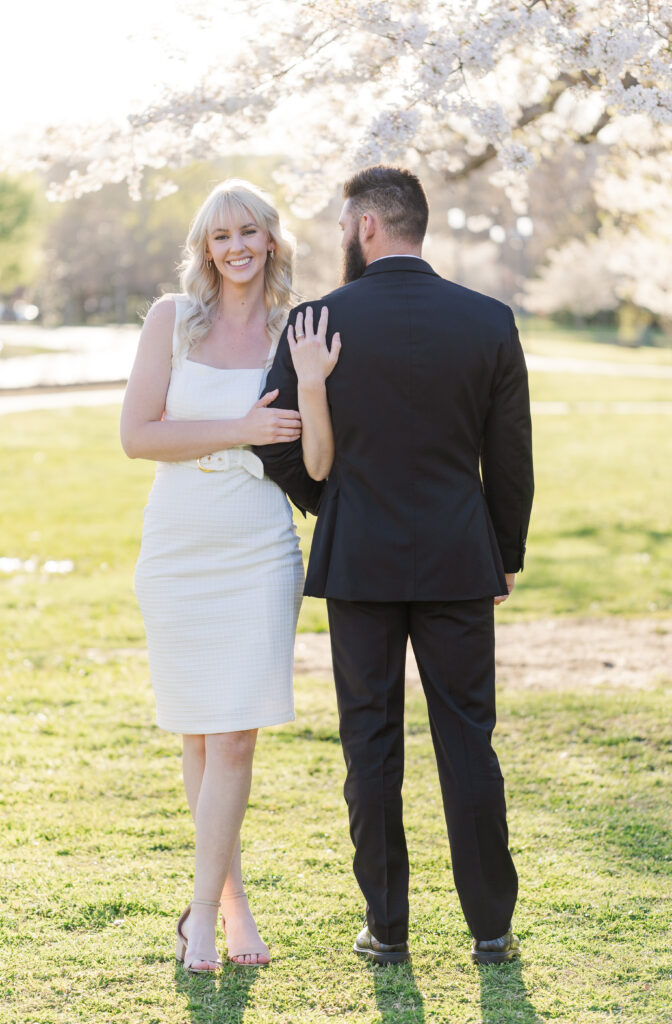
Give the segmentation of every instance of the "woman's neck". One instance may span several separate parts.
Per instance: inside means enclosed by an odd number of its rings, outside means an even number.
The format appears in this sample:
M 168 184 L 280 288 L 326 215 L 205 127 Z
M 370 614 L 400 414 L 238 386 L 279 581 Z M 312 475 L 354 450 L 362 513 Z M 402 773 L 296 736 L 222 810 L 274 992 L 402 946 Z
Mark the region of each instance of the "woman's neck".
M 247 285 L 235 285 L 226 281 L 222 290 L 218 318 L 239 326 L 247 326 L 257 321 L 265 321 L 267 313 L 264 292 L 263 281 L 259 282 L 254 281 Z

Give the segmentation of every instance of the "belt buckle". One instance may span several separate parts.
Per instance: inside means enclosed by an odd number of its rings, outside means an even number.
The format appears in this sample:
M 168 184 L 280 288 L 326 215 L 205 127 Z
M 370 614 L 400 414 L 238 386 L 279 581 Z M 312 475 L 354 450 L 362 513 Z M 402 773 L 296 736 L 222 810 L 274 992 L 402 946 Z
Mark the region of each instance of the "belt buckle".
M 210 473 L 217 471 L 214 469 L 207 468 L 201 464 L 201 459 L 200 456 L 197 461 L 198 468 L 205 473 Z M 210 457 L 209 455 L 204 458 Z

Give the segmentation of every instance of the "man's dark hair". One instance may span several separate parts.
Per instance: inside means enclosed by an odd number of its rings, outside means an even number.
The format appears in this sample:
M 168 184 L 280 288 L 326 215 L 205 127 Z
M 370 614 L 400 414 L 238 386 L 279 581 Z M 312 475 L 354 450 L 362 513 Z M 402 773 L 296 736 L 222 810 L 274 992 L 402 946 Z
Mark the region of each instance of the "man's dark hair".
M 401 168 L 383 165 L 376 165 L 358 172 L 347 180 L 343 188 L 343 198 L 350 201 L 358 216 L 370 209 L 379 215 L 384 229 L 394 238 L 403 239 L 416 244 L 422 242 L 427 228 L 429 209 L 427 198 L 419 178 L 411 172 Z

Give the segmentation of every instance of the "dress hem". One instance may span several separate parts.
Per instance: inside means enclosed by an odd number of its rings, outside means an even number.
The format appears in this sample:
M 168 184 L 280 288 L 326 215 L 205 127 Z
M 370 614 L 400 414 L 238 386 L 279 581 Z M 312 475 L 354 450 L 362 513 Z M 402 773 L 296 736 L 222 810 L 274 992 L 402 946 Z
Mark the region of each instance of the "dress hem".
M 164 731 L 185 735 L 205 735 L 249 730 L 263 728 L 295 721 L 295 715 L 293 711 L 264 718 L 264 721 L 254 720 L 245 720 L 232 726 L 230 719 L 222 728 L 209 722 L 206 728 L 201 729 L 191 726 L 187 729 L 161 723 L 157 718 L 156 725 Z

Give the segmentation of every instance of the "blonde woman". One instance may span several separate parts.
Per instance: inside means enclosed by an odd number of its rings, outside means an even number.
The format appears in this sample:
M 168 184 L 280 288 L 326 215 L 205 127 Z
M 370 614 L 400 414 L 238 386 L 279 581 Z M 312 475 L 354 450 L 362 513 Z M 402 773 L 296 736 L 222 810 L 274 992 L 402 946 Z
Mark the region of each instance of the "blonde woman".
M 260 937 L 242 884 L 239 834 L 250 791 L 253 755 L 258 728 L 293 720 L 293 643 L 303 584 L 302 561 L 290 507 L 284 494 L 267 476 L 251 445 L 298 441 L 302 428 L 300 413 L 269 408 L 278 391 L 259 398 L 290 305 L 293 248 L 268 197 L 248 182 L 228 181 L 216 187 L 196 215 L 188 235 L 181 279 L 183 293 L 157 300 L 146 318 L 122 410 L 121 439 L 127 456 L 157 461 L 156 477 L 145 512 L 142 544 L 135 577 L 136 591 L 146 627 L 150 667 L 159 727 L 183 734 L 183 777 L 196 832 L 193 898 L 178 922 L 177 956 L 192 973 L 218 970 L 216 923 L 221 903 L 229 959 L 238 964 L 265 965 L 270 951 Z M 324 387 L 307 410 L 307 434 L 330 438 Z M 303 354 L 307 374 L 327 376 L 339 352 L 329 357 L 324 344 L 321 355 Z

